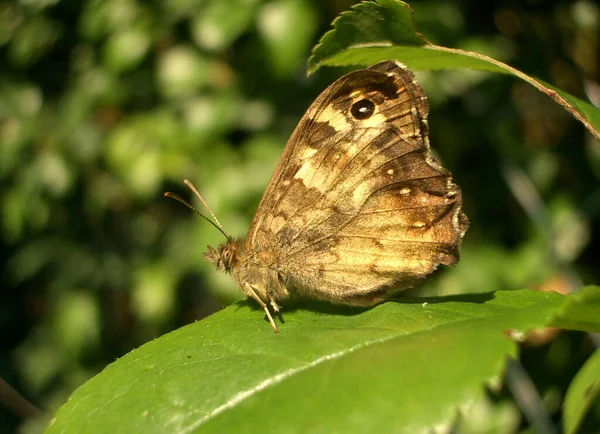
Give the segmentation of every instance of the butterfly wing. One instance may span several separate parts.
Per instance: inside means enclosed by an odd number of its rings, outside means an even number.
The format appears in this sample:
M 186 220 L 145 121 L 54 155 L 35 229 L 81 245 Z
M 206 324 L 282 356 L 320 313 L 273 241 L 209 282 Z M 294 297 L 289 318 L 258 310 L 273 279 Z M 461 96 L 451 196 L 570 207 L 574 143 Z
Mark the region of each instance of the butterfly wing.
M 410 71 L 396 61 L 387 61 L 365 70 L 352 72 L 336 81 L 315 100 L 293 133 L 264 194 L 246 239 L 246 251 L 261 264 L 278 272 L 286 284 L 307 295 L 347 304 L 372 304 L 380 300 L 392 287 L 398 289 L 409 287 L 430 273 L 440 264 L 452 265 L 458 261 L 458 246 L 469 224 L 461 209 L 462 200 L 460 190 L 451 180 L 451 174 L 431 156 L 428 139 L 426 98 Z

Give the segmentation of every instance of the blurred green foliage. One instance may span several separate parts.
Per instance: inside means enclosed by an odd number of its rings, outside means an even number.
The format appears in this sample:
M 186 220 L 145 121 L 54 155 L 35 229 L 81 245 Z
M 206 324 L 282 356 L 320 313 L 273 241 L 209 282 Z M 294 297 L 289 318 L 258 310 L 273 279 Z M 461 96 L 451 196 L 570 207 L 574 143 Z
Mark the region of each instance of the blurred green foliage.
M 348 0 L 184 0 L 145 2 L 132 0 L 40 1 L 0 2 L 0 234 L 2 246 L 0 280 L 0 376 L 34 403 L 50 413 L 66 400 L 71 391 L 108 363 L 151 338 L 207 315 L 241 296 L 228 277 L 214 272 L 202 257 L 206 245 L 221 242 L 220 233 L 183 207 L 162 197 L 163 190 L 187 194 L 180 181 L 186 177 L 196 184 L 230 234 L 244 234 L 288 136 L 313 98 L 341 72 L 327 68 L 306 79 L 305 68 L 310 49 L 334 17 L 354 3 Z M 510 77 L 461 70 L 417 75 L 430 100 L 431 144 L 463 189 L 466 212 L 472 221 L 459 267 L 441 273 L 420 292 L 455 293 L 526 287 L 557 291 L 600 281 L 600 146 L 567 113 L 531 87 Z M 486 53 L 600 106 L 600 8 L 594 0 L 494 2 L 448 0 L 413 2 L 418 28 L 432 43 Z M 579 334 L 566 334 L 523 355 L 550 412 L 558 415 L 568 381 L 590 353 L 590 343 Z M 0 406 L 0 430 L 36 432 L 45 421 L 20 417 Z M 506 401 L 487 411 L 495 422 L 518 427 L 513 405 Z

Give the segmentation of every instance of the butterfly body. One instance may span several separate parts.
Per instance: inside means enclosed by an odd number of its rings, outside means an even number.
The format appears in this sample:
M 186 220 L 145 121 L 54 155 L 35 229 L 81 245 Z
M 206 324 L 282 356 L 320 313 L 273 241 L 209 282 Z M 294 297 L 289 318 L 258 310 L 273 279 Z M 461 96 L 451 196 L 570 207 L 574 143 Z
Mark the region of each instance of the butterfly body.
M 462 200 L 460 189 L 452 182 L 450 173 L 430 154 L 427 122 L 428 106 L 423 92 L 408 69 L 397 61 L 386 61 L 367 69 L 349 73 L 332 84 L 318 97 L 301 120 L 290 139 L 267 187 L 246 238 L 229 239 L 215 250 L 211 246 L 205 256 L 221 270 L 230 273 L 241 289 L 264 308 L 275 329 L 267 305 L 278 311 L 278 303 L 292 294 L 350 305 L 369 306 L 379 303 L 392 291 L 411 287 L 435 270 L 439 264 L 454 265 L 459 259 L 458 249 L 469 223 L 461 208 Z

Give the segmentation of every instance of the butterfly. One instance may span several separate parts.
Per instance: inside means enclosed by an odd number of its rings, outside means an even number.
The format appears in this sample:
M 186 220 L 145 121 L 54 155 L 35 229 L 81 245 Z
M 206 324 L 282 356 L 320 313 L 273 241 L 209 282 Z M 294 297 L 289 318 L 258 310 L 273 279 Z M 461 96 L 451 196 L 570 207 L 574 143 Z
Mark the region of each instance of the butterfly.
M 288 142 L 262 198 L 246 237 L 234 238 L 227 235 L 212 212 L 210 212 L 227 241 L 215 248 L 209 246 L 205 256 L 219 270 L 230 274 L 244 293 L 261 306 L 274 331 L 279 331 L 270 311 L 278 312 L 280 302 L 294 296 L 324 300 L 337 304 L 357 306 L 372 306 L 385 300 L 387 294 L 414 286 L 442 264 L 450 266 L 458 262 L 460 244 L 469 224 L 462 210 L 462 196 L 459 187 L 452 182 L 451 175 L 431 154 L 428 135 L 428 105 L 423 91 L 407 67 L 396 61 L 386 61 L 365 69 L 352 72 L 340 78 L 322 92 L 303 116 Z M 200 199 L 204 202 L 190 183 L 186 181 Z

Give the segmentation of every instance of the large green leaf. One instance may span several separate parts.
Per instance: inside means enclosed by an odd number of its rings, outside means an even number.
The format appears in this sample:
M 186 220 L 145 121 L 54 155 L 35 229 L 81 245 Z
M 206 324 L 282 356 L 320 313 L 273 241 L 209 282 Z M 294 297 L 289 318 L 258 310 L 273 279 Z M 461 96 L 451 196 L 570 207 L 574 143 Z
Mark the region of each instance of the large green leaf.
M 333 23 L 333 30 L 325 34 L 315 48 L 309 62 L 309 72 L 313 72 L 322 65 L 338 66 L 359 65 L 371 65 L 377 62 L 390 59 L 398 59 L 411 68 L 417 70 L 435 70 L 453 68 L 466 68 L 490 72 L 511 74 L 525 81 L 554 100 L 583 124 L 600 141 L 600 111 L 592 105 L 497 60 L 479 53 L 431 44 L 418 32 L 414 24 L 413 13 L 408 4 L 397 0 L 377 0 L 373 2 L 363 2 L 353 6 L 352 10 L 342 13 Z
M 515 356 L 518 346 L 512 339 L 533 328 L 566 323 L 577 324 L 577 318 L 587 315 L 588 307 L 600 305 L 600 287 L 589 287 L 575 297 L 524 290 L 387 302 L 369 310 L 329 307 L 287 309 L 279 334 L 275 334 L 253 304 L 241 301 L 203 320 L 161 337 L 124 356 L 77 390 L 60 410 L 48 429 L 48 433 L 71 432 L 153 433 L 176 432 L 325 432 L 422 432 L 430 427 L 452 423 L 457 410 L 475 402 L 485 384 L 499 379 L 507 357 Z M 600 331 L 600 316 L 596 315 L 584 323 L 584 330 Z

